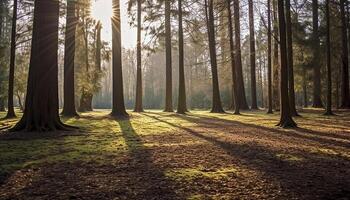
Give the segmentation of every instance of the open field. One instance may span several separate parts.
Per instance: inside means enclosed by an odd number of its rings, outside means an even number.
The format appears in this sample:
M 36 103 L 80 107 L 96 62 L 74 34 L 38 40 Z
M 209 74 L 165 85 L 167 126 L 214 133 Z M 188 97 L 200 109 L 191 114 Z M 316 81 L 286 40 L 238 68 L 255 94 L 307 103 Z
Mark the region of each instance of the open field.
M 130 120 L 117 120 L 109 117 L 107 111 L 97 109 L 97 111 L 81 114 L 81 118 L 63 119 L 67 124 L 81 127 L 80 131 L 73 133 L 18 133 L 14 134 L 2 133 L 0 137 L 0 199 L 45 199 L 49 198 L 62 199 L 240 199 L 350 199 L 350 112 L 341 112 L 336 116 L 328 117 L 322 116 L 320 110 L 308 110 L 301 112 L 302 117 L 296 118 L 299 128 L 287 130 L 275 127 L 279 117 L 278 114 L 266 115 L 264 111 L 246 112 L 239 116 L 228 114 L 213 114 L 203 111 L 193 111 L 188 115 L 150 111 L 140 114 L 130 112 Z M 5 129 L 14 124 L 17 120 L 7 121 L 1 120 L 0 126 Z M 1 112 L 0 117 L 5 115 Z

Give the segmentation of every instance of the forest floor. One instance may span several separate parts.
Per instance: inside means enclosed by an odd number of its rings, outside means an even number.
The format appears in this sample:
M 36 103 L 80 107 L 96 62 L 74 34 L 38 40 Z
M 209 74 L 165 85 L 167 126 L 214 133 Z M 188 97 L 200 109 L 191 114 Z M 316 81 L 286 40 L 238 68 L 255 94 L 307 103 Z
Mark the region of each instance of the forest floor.
M 350 112 L 338 112 L 337 116 L 326 117 L 321 115 L 323 111 L 310 109 L 301 112 L 302 117 L 295 118 L 300 128 L 286 130 L 276 127 L 279 118 L 278 114 L 266 115 L 264 111 L 246 112 L 239 116 L 228 114 L 213 114 L 203 111 L 193 111 L 187 115 L 150 111 L 140 114 L 130 112 L 130 120 L 116 120 L 108 116 L 108 111 L 102 110 L 81 114 L 80 118 L 62 119 L 68 124 L 81 127 L 80 131 L 75 133 L 30 135 L 20 134 L 9 135 L 5 132 L 0 134 L 0 199 L 186 199 L 350 199 Z M 16 120 L 1 120 L 0 127 L 5 128 L 14 124 Z M 1 112 L 0 117 L 5 115 Z

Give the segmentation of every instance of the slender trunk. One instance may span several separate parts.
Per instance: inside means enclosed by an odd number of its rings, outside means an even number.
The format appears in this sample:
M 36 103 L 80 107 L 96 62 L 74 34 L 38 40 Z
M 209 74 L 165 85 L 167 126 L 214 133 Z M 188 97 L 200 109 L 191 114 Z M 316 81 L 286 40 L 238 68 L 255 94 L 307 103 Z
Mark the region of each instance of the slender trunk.
M 136 91 L 136 98 L 134 111 L 137 112 L 143 112 L 143 107 L 142 98 L 143 94 L 142 79 L 142 63 L 141 47 L 141 28 L 142 24 L 141 19 L 142 15 L 142 5 L 141 0 L 137 0 L 137 64 Z
M 345 10 L 346 5 L 346 1 L 344 0 L 340 0 L 341 19 L 342 29 L 342 80 L 341 89 L 342 87 L 341 94 L 341 107 L 344 108 L 350 108 L 350 103 L 349 84 L 349 66 L 348 47 L 347 28 L 347 24 Z
M 307 83 L 306 76 L 307 74 L 306 69 L 307 68 L 303 67 L 303 77 L 302 75 L 303 83 L 303 91 L 304 103 L 304 107 L 306 108 L 308 107 L 308 103 L 307 90 Z
M 112 73 L 113 81 L 113 88 L 112 111 L 111 116 L 123 118 L 128 116 L 128 113 L 126 111 L 124 101 L 123 81 L 122 68 L 122 61 L 121 28 L 120 4 L 119 0 L 113 0 L 113 8 L 112 29 L 112 43 L 113 65 L 113 69 Z
M 178 107 L 177 112 L 181 114 L 183 114 L 187 112 L 186 99 L 186 92 L 185 81 L 184 62 L 184 43 L 183 36 L 182 7 L 182 0 L 178 0 L 178 6 L 179 12 L 178 10 L 179 18 L 179 44 L 179 88 Z
M 212 93 L 213 91 L 212 98 L 212 107 L 211 112 L 214 113 L 223 113 L 224 111 L 222 107 L 220 95 L 219 83 L 218 79 L 216 51 L 215 33 L 214 14 L 213 0 L 209 0 L 208 4 L 206 0 L 205 1 L 206 18 L 208 34 L 209 46 L 210 60 L 211 64 L 212 80 L 212 89 L 213 87 Z
M 23 107 L 21 95 L 17 92 L 16 96 L 17 96 L 18 101 L 20 110 L 23 111 L 24 111 L 24 107 Z
M 268 5 L 268 33 L 267 31 L 268 39 L 268 70 L 267 74 L 268 78 L 268 110 L 267 112 L 268 114 L 272 114 L 273 113 L 272 94 L 272 44 L 272 40 L 271 21 L 271 0 L 267 0 L 268 2 L 267 7 Z
M 76 5 L 75 1 L 69 0 L 67 3 L 66 31 L 65 34 L 65 44 L 64 67 L 64 103 L 63 108 L 62 115 L 69 117 L 78 116 L 75 105 L 75 86 L 74 77 L 75 71 L 74 73 L 75 68 L 74 64 L 75 54 L 75 39 L 77 20 L 78 20 L 75 15 Z
M 279 47 L 278 42 L 279 44 L 278 37 L 278 26 L 277 7 L 277 1 L 275 0 L 273 0 L 273 29 L 274 39 L 273 60 L 273 106 L 276 111 L 279 111 L 280 109 L 280 99 L 279 84 L 280 78 L 279 69 L 280 71 L 279 54 L 278 49 Z
M 248 0 L 249 8 L 249 20 L 250 40 L 250 55 L 251 75 L 251 98 L 252 102 L 251 109 L 258 109 L 257 102 L 256 82 L 256 59 L 255 40 L 255 32 L 254 17 L 254 13 L 253 0 Z
M 331 78 L 332 74 L 331 69 L 331 61 L 330 38 L 330 15 L 329 0 L 326 0 L 325 7 L 326 7 L 325 11 L 326 9 L 325 15 L 326 13 L 325 19 L 326 17 L 326 48 L 327 66 L 327 102 L 325 115 L 333 115 L 332 108 L 332 82 Z
M 18 0 L 14 0 L 13 11 L 12 22 L 11 41 L 11 47 L 10 64 L 9 73 L 8 92 L 8 108 L 6 117 L 7 119 L 16 117 L 14 109 L 14 101 L 13 103 L 14 95 L 14 73 L 15 67 L 16 47 L 16 36 L 17 16 L 17 10 Z
M 173 112 L 172 91 L 172 57 L 171 36 L 171 1 L 169 0 L 165 0 L 165 27 L 166 55 L 166 90 L 165 103 L 165 107 L 164 111 L 167 112 Z
M 235 37 L 235 50 L 236 48 L 235 57 L 236 55 L 235 61 L 237 85 L 238 89 L 237 91 L 239 99 L 240 109 L 244 110 L 249 109 L 246 98 L 245 91 L 243 76 L 242 64 L 241 51 L 241 41 L 240 20 L 240 1 L 238 0 L 234 0 L 234 5 L 233 3 L 234 9 L 234 17 Z
M 296 123 L 293 120 L 290 110 L 290 106 L 288 94 L 288 69 L 287 58 L 288 60 L 287 51 L 287 41 L 286 26 L 284 10 L 284 1 L 280 0 L 278 2 L 278 15 L 279 19 L 280 41 L 280 59 L 281 63 L 280 72 L 281 77 L 280 80 L 280 85 L 281 103 L 280 101 L 281 108 L 281 112 L 280 116 L 281 116 L 278 126 L 285 128 L 289 128 L 296 127 Z
M 319 33 L 318 6 L 318 0 L 312 0 L 313 20 L 313 34 L 312 38 L 313 42 L 313 73 L 314 71 L 313 78 L 313 85 L 314 83 L 313 92 L 313 107 L 318 108 L 324 107 L 323 106 L 321 98 L 321 65 L 319 61 L 320 61 L 320 44 Z
M 288 82 L 289 88 L 288 86 L 289 92 L 290 111 L 292 115 L 293 116 L 299 116 L 296 109 L 295 101 L 295 97 L 294 78 L 294 71 L 293 52 L 293 47 L 292 30 L 291 11 L 291 7 L 290 0 L 286 0 L 286 22 L 287 42 L 287 54 L 288 58 L 287 62 L 288 70 Z
M 240 114 L 240 104 L 236 102 L 239 102 L 238 95 L 238 87 L 236 73 L 237 75 L 237 69 L 235 65 L 236 64 L 235 59 L 235 52 L 233 28 L 232 17 L 231 4 L 231 0 L 225 0 L 227 1 L 228 21 L 229 38 L 230 44 L 230 50 L 231 64 L 233 89 L 232 93 L 233 93 L 234 110 L 234 114 Z
M 64 125 L 59 118 L 58 107 L 58 58 L 57 54 L 58 48 L 58 33 L 59 11 L 59 1 L 53 0 L 36 0 L 35 5 L 31 54 L 28 79 L 26 100 L 24 113 L 20 121 L 10 130 L 15 131 L 44 131 L 67 130 L 68 126 Z

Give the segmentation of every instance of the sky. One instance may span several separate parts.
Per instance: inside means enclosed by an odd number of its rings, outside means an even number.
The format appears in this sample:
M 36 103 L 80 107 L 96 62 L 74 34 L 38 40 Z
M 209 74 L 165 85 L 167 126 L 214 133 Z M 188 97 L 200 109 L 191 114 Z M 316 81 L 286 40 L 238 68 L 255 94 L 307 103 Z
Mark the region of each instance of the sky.
M 110 20 L 112 13 L 112 0 L 93 0 L 92 12 L 92 16 L 97 19 L 100 20 L 103 26 L 102 33 L 102 39 L 109 42 L 111 41 L 111 20 Z M 122 32 L 121 30 L 122 38 L 122 46 L 126 48 L 135 48 L 136 46 L 136 39 L 137 33 L 135 28 L 129 26 L 129 20 L 127 12 L 127 1 L 129 0 L 120 0 L 121 8 L 121 19 L 122 23 L 121 26 Z

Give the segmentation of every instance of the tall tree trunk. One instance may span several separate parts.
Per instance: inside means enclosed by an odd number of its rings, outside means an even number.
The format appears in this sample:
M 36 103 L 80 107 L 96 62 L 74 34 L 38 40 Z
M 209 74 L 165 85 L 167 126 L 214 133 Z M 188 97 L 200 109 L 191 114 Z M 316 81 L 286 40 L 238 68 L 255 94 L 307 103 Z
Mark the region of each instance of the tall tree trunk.
M 13 11 L 12 23 L 11 40 L 11 46 L 10 65 L 9 73 L 8 92 L 8 108 L 6 117 L 7 119 L 16 117 L 14 110 L 14 73 L 15 67 L 16 47 L 16 36 L 17 16 L 17 10 L 18 0 L 14 0 Z
M 281 63 L 280 74 L 281 75 L 280 80 L 280 85 L 281 103 L 280 101 L 281 108 L 280 121 L 278 125 L 279 126 L 285 128 L 289 128 L 296 127 L 296 123 L 294 122 L 290 111 L 290 107 L 288 91 L 288 69 L 287 58 L 288 60 L 287 51 L 287 45 L 286 26 L 284 8 L 285 10 L 284 4 L 284 0 L 279 0 L 278 3 L 278 16 L 279 20 L 280 40 L 280 59 Z
M 217 66 L 216 49 L 215 34 L 214 13 L 214 5 L 213 0 L 209 0 L 208 4 L 206 0 L 205 1 L 206 17 L 208 33 L 209 47 L 210 59 L 211 63 L 212 81 L 213 92 L 212 97 L 212 107 L 211 112 L 214 113 L 223 113 L 224 111 L 222 107 L 220 95 L 219 82 L 218 77 Z
M 112 29 L 112 42 L 113 64 L 113 70 L 112 74 L 113 80 L 113 89 L 112 112 L 111 114 L 112 116 L 121 118 L 128 117 L 128 113 L 126 111 L 124 101 L 123 81 L 122 66 L 122 58 L 121 31 L 120 0 L 113 0 L 113 6 Z
M 76 3 L 72 0 L 68 0 L 67 3 L 66 31 L 65 34 L 65 44 L 64 67 L 64 102 L 62 114 L 63 116 L 70 117 L 78 116 L 75 105 L 75 81 L 74 77 L 75 71 L 74 73 L 75 68 L 74 64 L 75 54 L 75 42 L 77 19 L 75 15 L 76 7 Z
M 346 1 L 344 0 L 340 0 L 341 19 L 342 29 L 342 80 L 341 89 L 342 87 L 341 94 L 341 107 L 344 108 L 350 108 L 350 103 L 349 84 L 349 65 L 348 48 L 347 27 L 347 23 L 345 11 L 346 5 Z
M 230 52 L 231 64 L 232 76 L 233 90 L 234 114 L 238 115 L 239 113 L 240 115 L 240 104 L 236 102 L 239 102 L 238 91 L 237 76 L 236 78 L 237 71 L 235 59 L 235 52 L 233 27 L 232 17 L 231 4 L 231 0 L 225 0 L 227 1 L 227 5 L 228 21 L 229 39 L 230 43 Z
M 333 115 L 332 108 L 332 76 L 331 65 L 331 61 L 330 38 L 330 15 L 329 0 L 326 0 L 325 6 L 326 8 L 325 7 L 326 29 L 326 48 L 327 66 L 327 102 L 325 115 Z
M 58 46 L 58 33 L 59 11 L 59 1 L 55 0 L 36 0 L 35 4 L 31 56 L 29 70 L 25 108 L 24 113 L 20 121 L 10 130 L 15 131 L 44 131 L 67 130 L 68 126 L 64 125 L 59 118 L 58 107 L 58 60 L 57 56 Z
M 307 90 L 307 82 L 306 78 L 307 72 L 305 67 L 303 67 L 303 77 L 302 75 L 303 83 L 303 94 L 304 100 L 303 98 L 304 102 L 304 107 L 306 108 L 308 107 L 308 103 Z
M 289 97 L 290 107 L 290 111 L 293 116 L 299 116 L 296 109 L 295 101 L 295 97 L 294 78 L 294 71 L 293 52 L 293 47 L 292 28 L 291 11 L 291 7 L 290 0 L 286 0 L 286 22 L 287 42 L 287 51 L 288 61 L 287 59 L 288 73 Z
M 183 33 L 182 4 L 182 0 L 178 0 L 178 9 L 179 31 L 179 78 L 179 88 L 178 107 L 177 112 L 181 114 L 183 114 L 187 112 L 186 98 L 185 76 L 184 67 L 184 44 Z
M 279 111 L 280 109 L 280 97 L 279 86 L 280 76 L 279 72 L 280 68 L 279 57 L 279 53 L 278 49 L 279 47 L 278 42 L 279 44 L 278 38 L 279 32 L 278 28 L 277 5 L 277 0 L 273 0 L 273 29 L 274 39 L 273 60 L 273 106 L 276 111 Z
M 137 0 L 137 68 L 136 87 L 136 98 L 134 111 L 137 112 L 143 112 L 143 107 L 142 98 L 143 94 L 142 79 L 142 63 L 141 47 L 141 29 L 142 23 L 141 25 L 142 10 L 141 6 L 142 6 L 141 0 Z
M 234 9 L 234 17 L 235 37 L 235 50 L 236 48 L 235 57 L 236 55 L 235 61 L 237 85 L 238 89 L 237 91 L 238 93 L 240 108 L 244 110 L 249 109 L 246 98 L 245 91 L 243 76 L 242 64 L 241 51 L 241 44 L 240 17 L 240 5 L 239 0 L 234 0 L 234 5 L 233 3 Z
M 101 33 L 102 25 L 100 21 L 98 21 L 95 28 L 96 32 L 96 36 L 95 40 L 96 44 L 95 55 L 95 65 L 96 69 L 100 71 L 102 70 L 101 59 L 101 52 L 102 48 L 101 41 Z
M 167 112 L 173 112 L 172 91 L 172 55 L 171 34 L 171 1 L 169 0 L 165 0 L 165 28 L 166 56 L 166 92 L 165 103 L 165 107 L 164 111 Z
M 267 31 L 268 39 L 268 70 L 267 74 L 268 78 L 268 109 L 267 113 L 270 114 L 274 113 L 273 112 L 272 99 L 272 44 L 272 39 L 271 20 L 271 0 L 267 0 L 268 12 L 268 33 Z
M 252 102 L 251 109 L 258 109 L 257 102 L 256 82 L 256 59 L 255 40 L 255 32 L 254 17 L 254 13 L 253 0 L 248 0 L 249 8 L 249 20 L 250 40 L 250 55 L 251 75 L 251 97 Z
M 313 107 L 318 108 L 324 107 L 323 106 L 321 98 L 321 66 L 319 61 L 320 59 L 320 44 L 319 33 L 318 6 L 318 0 L 312 0 L 313 20 L 313 34 L 312 38 L 313 42 L 313 82 L 314 85 L 313 90 Z

